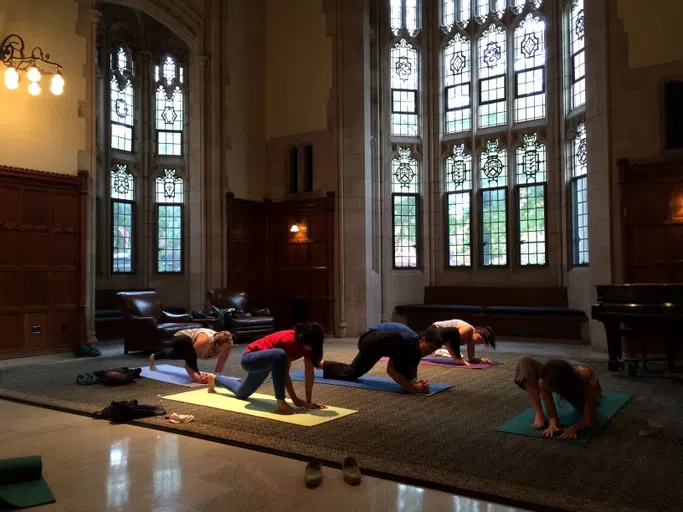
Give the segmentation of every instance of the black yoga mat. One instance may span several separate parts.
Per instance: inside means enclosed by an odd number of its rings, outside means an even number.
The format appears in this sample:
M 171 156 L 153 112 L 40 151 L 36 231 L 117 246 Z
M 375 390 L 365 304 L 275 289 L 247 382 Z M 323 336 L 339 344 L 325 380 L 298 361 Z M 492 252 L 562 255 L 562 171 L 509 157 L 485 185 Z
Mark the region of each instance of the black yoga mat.
M 39 455 L 29 457 L 0 460 L 0 508 L 26 508 L 51 503 L 56 501 L 47 484 L 42 477 L 42 459 Z

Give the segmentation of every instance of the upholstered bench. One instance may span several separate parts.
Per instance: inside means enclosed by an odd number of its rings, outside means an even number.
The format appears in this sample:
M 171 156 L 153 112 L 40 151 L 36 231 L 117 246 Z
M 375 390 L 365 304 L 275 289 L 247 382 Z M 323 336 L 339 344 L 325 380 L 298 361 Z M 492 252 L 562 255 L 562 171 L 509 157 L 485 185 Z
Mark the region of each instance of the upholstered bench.
M 396 305 L 395 311 L 400 320 L 405 321 L 412 329 L 423 330 L 436 321 L 457 318 L 476 325 L 489 325 L 496 331 L 497 335 L 515 337 L 564 339 L 578 341 L 582 341 L 582 327 L 588 321 L 585 312 L 567 307 L 566 288 L 457 287 L 426 287 L 425 292 L 425 300 L 423 304 Z

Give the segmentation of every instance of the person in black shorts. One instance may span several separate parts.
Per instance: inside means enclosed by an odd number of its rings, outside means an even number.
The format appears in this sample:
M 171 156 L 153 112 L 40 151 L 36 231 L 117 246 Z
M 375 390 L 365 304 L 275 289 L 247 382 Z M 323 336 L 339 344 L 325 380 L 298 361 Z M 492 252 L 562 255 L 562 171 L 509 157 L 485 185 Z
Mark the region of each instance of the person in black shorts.
M 389 357 L 389 362 L 387 366 L 387 374 L 406 391 L 412 393 L 429 393 L 430 389 L 427 381 L 423 380 L 417 381 L 417 368 L 422 357 L 426 356 L 432 353 L 442 345 L 442 341 L 437 329 L 431 328 L 420 335 L 415 332 L 406 325 L 394 322 L 385 322 L 369 328 L 360 338 L 358 342 L 359 352 L 351 363 L 347 364 L 331 361 L 322 361 L 319 367 L 323 368 L 323 377 L 332 379 L 345 380 L 354 380 L 369 372 L 382 357 Z

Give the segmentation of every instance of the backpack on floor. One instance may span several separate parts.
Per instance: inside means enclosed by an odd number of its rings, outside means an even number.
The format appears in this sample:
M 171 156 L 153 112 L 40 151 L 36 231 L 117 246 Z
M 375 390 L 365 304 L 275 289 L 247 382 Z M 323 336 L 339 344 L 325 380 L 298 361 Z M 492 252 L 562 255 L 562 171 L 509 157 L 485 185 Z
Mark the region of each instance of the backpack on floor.
M 139 377 L 142 370 L 139 368 L 131 369 L 127 367 L 123 367 L 121 368 L 116 368 L 94 372 L 94 374 L 102 384 L 109 386 L 113 386 L 128 385 L 135 382 L 134 379 Z
M 123 423 L 131 420 L 161 415 L 167 412 L 153 405 L 148 405 L 138 404 L 138 400 L 131 400 L 129 401 L 112 401 L 111 404 L 102 410 L 94 413 L 93 418 L 109 420 L 114 423 Z

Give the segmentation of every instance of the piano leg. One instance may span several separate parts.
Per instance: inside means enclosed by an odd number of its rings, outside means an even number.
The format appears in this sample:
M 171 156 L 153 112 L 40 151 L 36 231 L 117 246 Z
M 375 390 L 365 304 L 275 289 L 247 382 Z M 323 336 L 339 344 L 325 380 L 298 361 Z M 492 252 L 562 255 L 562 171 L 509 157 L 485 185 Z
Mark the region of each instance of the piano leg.
M 608 347 L 608 355 L 609 359 L 608 366 L 608 370 L 614 372 L 622 370 L 620 362 L 622 355 L 621 330 L 619 323 L 606 323 L 605 325 Z

